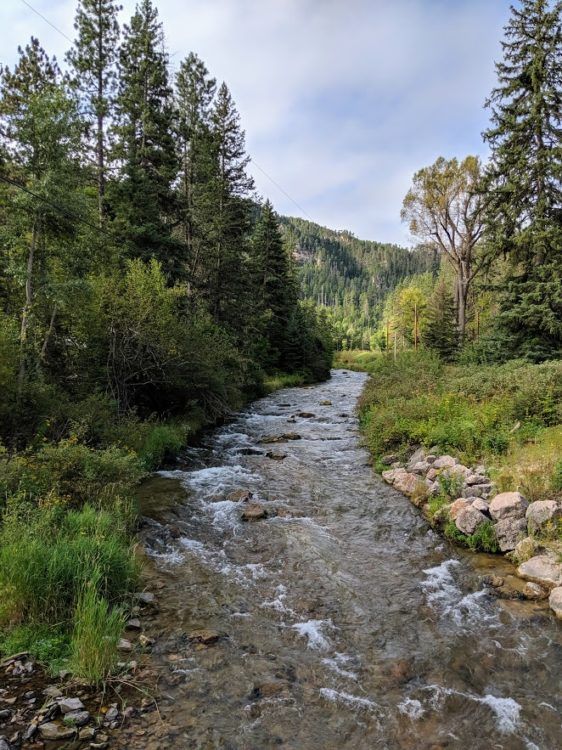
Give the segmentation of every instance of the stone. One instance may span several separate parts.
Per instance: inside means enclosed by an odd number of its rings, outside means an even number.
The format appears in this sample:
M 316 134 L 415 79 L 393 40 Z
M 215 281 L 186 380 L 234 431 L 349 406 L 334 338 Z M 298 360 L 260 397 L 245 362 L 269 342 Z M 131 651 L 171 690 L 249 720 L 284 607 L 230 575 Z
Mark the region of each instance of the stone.
M 548 523 L 556 523 L 558 519 L 562 516 L 562 508 L 555 500 L 545 500 L 543 501 L 536 501 L 530 504 L 526 511 L 526 516 L 529 534 L 541 532 Z
M 250 501 L 254 494 L 250 490 L 244 489 L 240 489 L 230 492 L 226 497 L 226 499 L 231 502 L 246 502 Z
M 72 711 L 65 714 L 63 721 L 64 723 L 70 726 L 81 727 L 88 723 L 90 719 L 90 714 L 86 711 Z
M 139 643 L 141 647 L 146 648 L 151 646 L 155 644 L 155 639 L 147 636 L 143 634 L 142 633 L 139 637 Z
M 122 652 L 131 652 L 133 647 L 131 642 L 126 639 L 122 638 L 118 641 L 117 648 L 118 650 Z
M 471 535 L 484 523 L 488 520 L 482 512 L 470 505 L 469 507 L 460 510 L 455 520 L 456 527 L 464 534 Z
M 66 714 L 72 712 L 84 710 L 84 705 L 79 698 L 63 698 L 58 701 L 59 708 L 63 714 Z
M 328 400 L 323 400 L 318 403 L 322 406 L 330 406 L 332 405 L 332 401 Z
M 146 605 L 155 603 L 155 595 L 150 592 L 146 591 L 144 592 L 140 592 L 135 595 L 136 599 L 142 604 Z
M 297 412 L 296 416 L 300 418 L 307 419 L 315 418 L 316 416 L 314 413 L 302 411 L 301 412 Z
M 513 550 L 519 541 L 525 537 L 526 533 L 526 523 L 524 519 L 518 518 L 506 517 L 494 524 L 494 529 L 500 551 L 505 552 Z
M 43 690 L 43 694 L 48 697 L 55 699 L 57 698 L 61 698 L 63 695 L 62 691 L 53 685 L 50 685 Z
M 466 476 L 465 481 L 466 485 L 470 486 L 475 485 L 487 484 L 489 481 L 487 477 L 480 474 L 470 473 Z
M 424 461 L 421 461 L 416 463 L 412 468 L 411 466 L 411 472 L 418 475 L 425 476 L 430 468 L 430 464 Z
M 108 710 L 105 715 L 105 719 L 107 722 L 111 722 L 115 721 L 118 717 L 119 716 L 119 712 L 116 706 L 111 706 Z
M 475 498 L 472 503 L 472 507 L 487 515 L 489 514 L 489 504 L 480 498 Z
M 463 490 L 461 494 L 466 497 L 471 497 L 488 498 L 491 493 L 493 488 L 491 483 L 488 482 L 485 484 L 466 486 Z
M 494 520 L 499 521 L 508 518 L 524 518 L 528 505 L 527 500 L 518 492 L 505 492 L 497 495 L 490 501 L 490 514 Z
M 270 452 L 266 452 L 266 457 L 272 460 L 276 460 L 281 461 L 287 458 L 287 454 Z
M 464 481 L 467 476 L 470 476 L 471 472 L 467 467 L 461 464 L 457 464 L 453 466 L 445 468 L 443 471 L 444 476 L 452 478 L 461 479 Z
M 0 737 L 0 750 L 12 750 L 11 746 L 8 742 L 5 737 L 1 736 Z
M 435 481 L 439 475 L 439 471 L 432 467 L 427 471 L 426 478 L 430 481 Z
M 457 459 L 449 455 L 442 455 L 434 461 L 433 466 L 437 469 L 441 469 L 450 468 L 458 464 L 459 462 Z
M 527 537 L 518 542 L 512 553 L 511 559 L 515 559 L 516 563 L 520 564 L 528 560 L 536 554 L 538 546 L 535 540 L 531 537 Z
M 558 586 L 553 588 L 550 594 L 549 599 L 549 607 L 553 610 L 555 614 L 558 619 L 562 619 L 562 586 Z
M 430 454 L 427 455 L 425 459 L 428 463 L 432 465 L 436 461 L 437 457 L 436 455 L 430 453 Z
M 189 640 L 201 643 L 208 645 L 217 642 L 221 636 L 219 632 L 211 629 L 199 629 L 201 630 L 196 630 L 189 633 Z
M 413 495 L 421 482 L 420 477 L 414 474 L 407 472 L 402 472 L 397 475 L 394 481 L 393 486 L 405 495 Z
M 399 460 L 397 455 L 393 454 L 389 454 L 384 456 L 381 458 L 381 463 L 386 466 L 390 466 L 394 463 Z
M 262 520 L 267 518 L 268 516 L 267 510 L 261 505 L 256 503 L 252 503 L 247 505 L 241 516 L 241 520 L 246 522 Z
M 80 730 L 78 737 L 82 741 L 93 740 L 95 736 L 96 731 L 94 727 L 85 727 Z
M 71 727 L 65 727 L 55 722 L 47 722 L 39 726 L 39 733 L 42 739 L 47 740 L 58 740 L 69 739 L 75 735 L 75 729 Z
M 407 470 L 412 471 L 414 466 L 418 463 L 425 461 L 426 452 L 424 448 L 419 448 L 411 455 L 407 463 Z
M 393 485 L 397 477 L 401 474 L 407 474 L 406 470 L 402 468 L 396 468 L 388 470 L 382 472 L 382 477 L 386 482 Z
M 527 581 L 523 589 L 523 593 L 526 598 L 534 600 L 538 600 L 546 598 L 548 596 L 548 592 L 542 587 L 538 584 L 533 582 Z
M 0 721 L 5 721 L 10 719 L 13 713 L 13 711 L 9 709 L 3 709 L 5 710 L 0 710 Z
M 486 469 L 484 465 L 479 465 L 474 468 L 474 473 L 476 474 L 485 475 L 486 473 Z
M 562 565 L 552 558 L 546 555 L 537 555 L 522 563 L 517 569 L 517 575 L 522 578 L 536 583 L 549 589 L 562 586 Z
M 126 630 L 133 631 L 137 631 L 141 630 L 141 623 L 139 619 L 137 618 L 133 618 L 129 620 L 128 620 L 126 624 Z
M 459 498 L 452 503 L 449 507 L 449 512 L 451 520 L 455 521 L 459 513 L 466 508 L 470 507 L 471 503 L 469 500 L 463 498 Z

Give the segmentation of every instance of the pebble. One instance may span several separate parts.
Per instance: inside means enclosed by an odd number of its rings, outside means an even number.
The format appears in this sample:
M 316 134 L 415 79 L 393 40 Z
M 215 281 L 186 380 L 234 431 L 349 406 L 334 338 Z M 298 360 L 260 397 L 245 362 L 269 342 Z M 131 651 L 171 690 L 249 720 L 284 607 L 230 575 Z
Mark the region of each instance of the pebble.
M 73 711 L 69 712 L 64 716 L 63 720 L 65 724 L 72 726 L 81 727 L 88 723 L 90 719 L 90 715 L 87 711 L 83 710 L 84 711 Z
M 127 639 L 121 638 L 118 643 L 117 648 L 119 651 L 124 652 L 128 652 L 132 651 L 132 643 L 128 640 Z
M 81 700 L 78 698 L 63 698 L 58 702 L 61 712 L 64 714 L 83 711 L 85 707 Z
M 141 623 L 139 619 L 137 618 L 133 618 L 129 620 L 128 620 L 126 624 L 126 629 L 130 631 L 137 631 L 141 630 Z

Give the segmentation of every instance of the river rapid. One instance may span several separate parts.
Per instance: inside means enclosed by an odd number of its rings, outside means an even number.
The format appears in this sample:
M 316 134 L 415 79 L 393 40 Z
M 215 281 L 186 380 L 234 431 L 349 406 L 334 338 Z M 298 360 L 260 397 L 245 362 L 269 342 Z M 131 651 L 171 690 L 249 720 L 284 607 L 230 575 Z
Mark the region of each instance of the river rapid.
M 163 676 L 164 720 L 171 732 L 155 747 L 239 750 L 456 749 L 554 750 L 562 746 L 562 629 L 543 604 L 497 600 L 481 579 L 505 563 L 460 551 L 435 534 L 411 503 L 374 474 L 362 445 L 354 409 L 367 375 L 336 370 L 329 381 L 311 387 L 283 390 L 258 401 L 185 453 L 175 470 L 162 472 L 142 487 L 142 512 L 151 519 L 143 533 L 154 576 L 160 583 L 158 615 L 150 634 L 156 636 L 152 660 Z M 245 504 L 225 499 L 231 491 L 250 489 L 256 500 L 278 516 L 244 524 L 240 519 Z M 189 637 L 200 628 L 215 630 L 222 637 L 206 647 Z M 302 438 L 269 444 L 262 439 L 291 432 Z

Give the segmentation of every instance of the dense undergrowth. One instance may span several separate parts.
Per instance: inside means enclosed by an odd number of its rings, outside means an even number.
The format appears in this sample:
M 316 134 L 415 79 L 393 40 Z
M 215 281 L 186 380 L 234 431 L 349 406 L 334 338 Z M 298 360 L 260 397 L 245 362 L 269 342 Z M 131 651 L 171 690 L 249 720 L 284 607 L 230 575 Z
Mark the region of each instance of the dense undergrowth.
M 413 446 L 437 447 L 440 452 L 453 454 L 467 465 L 484 462 L 499 490 L 519 490 L 531 501 L 552 497 L 562 489 L 562 362 L 554 361 L 534 365 L 520 359 L 497 365 L 448 365 L 427 351 L 399 353 L 395 361 L 393 356 L 367 352 L 345 352 L 338 354 L 338 365 L 363 370 L 372 374 L 359 403 L 360 417 L 366 442 L 376 462 L 385 454 L 394 453 L 403 458 Z

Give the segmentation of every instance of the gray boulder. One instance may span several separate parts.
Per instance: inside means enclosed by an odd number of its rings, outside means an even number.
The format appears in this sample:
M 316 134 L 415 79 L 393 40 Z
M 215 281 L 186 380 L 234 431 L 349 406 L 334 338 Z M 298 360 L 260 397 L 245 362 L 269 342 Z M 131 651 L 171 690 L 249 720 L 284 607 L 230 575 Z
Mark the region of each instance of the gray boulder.
M 525 519 L 508 517 L 497 522 L 494 527 L 499 548 L 503 552 L 507 552 L 515 549 L 517 543 L 525 537 L 527 532 Z
M 484 499 L 488 498 L 492 491 L 492 483 L 485 483 L 487 484 L 482 484 L 467 486 L 462 491 L 463 496 L 468 497 L 478 497 Z
M 433 467 L 437 469 L 443 469 L 450 468 L 458 464 L 460 462 L 455 458 L 448 455 L 442 455 L 433 462 Z
M 554 612 L 557 618 L 562 620 L 562 586 L 558 586 L 553 589 L 550 594 L 549 601 L 549 606 Z
M 484 523 L 488 520 L 485 515 L 472 505 L 470 505 L 459 512 L 455 520 L 456 527 L 464 534 L 471 535 Z
M 552 500 L 545 500 L 531 503 L 526 510 L 526 516 L 529 534 L 541 532 L 549 522 L 554 523 L 562 516 L 562 509 L 556 501 Z
M 67 714 L 71 712 L 81 711 L 85 708 L 83 702 L 78 698 L 61 698 L 58 703 L 60 709 L 63 714 Z
M 505 492 L 497 495 L 490 501 L 490 514 L 494 520 L 499 521 L 508 518 L 515 518 L 519 519 L 524 518 L 528 505 L 527 500 L 518 492 Z
M 408 461 L 407 466 L 408 471 L 412 471 L 414 466 L 418 463 L 425 461 L 426 454 L 426 450 L 422 448 L 419 448 L 411 455 Z
M 532 581 L 548 589 L 558 587 L 562 587 L 562 565 L 552 558 L 547 555 L 537 555 L 522 563 L 517 569 L 517 575 L 526 580 Z

